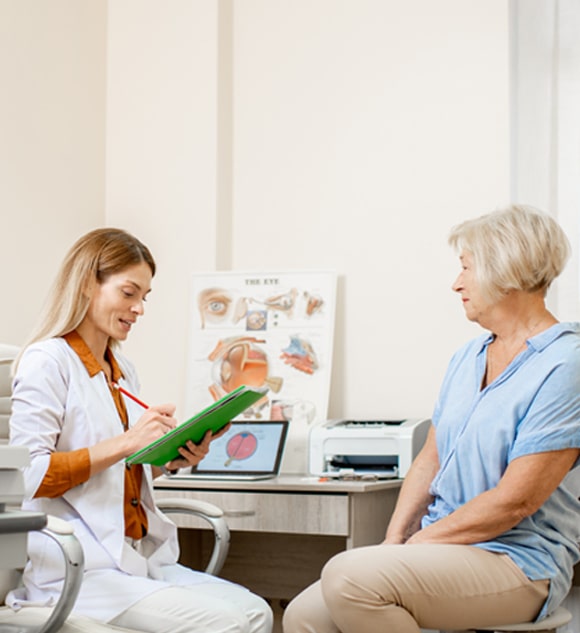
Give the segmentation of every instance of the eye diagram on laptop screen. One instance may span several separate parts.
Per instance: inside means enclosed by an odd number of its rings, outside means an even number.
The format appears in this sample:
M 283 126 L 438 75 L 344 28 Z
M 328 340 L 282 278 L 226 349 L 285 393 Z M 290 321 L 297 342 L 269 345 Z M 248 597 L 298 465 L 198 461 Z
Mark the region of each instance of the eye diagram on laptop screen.
M 230 439 L 227 443 L 226 450 L 228 457 L 224 465 L 227 467 L 235 460 L 241 461 L 247 459 L 253 455 L 257 449 L 258 441 L 255 435 L 250 432 L 239 432 Z
M 210 473 L 276 473 L 281 461 L 283 449 L 288 427 L 288 421 L 243 422 L 233 421 L 228 432 L 211 442 L 209 452 L 194 470 L 197 474 Z

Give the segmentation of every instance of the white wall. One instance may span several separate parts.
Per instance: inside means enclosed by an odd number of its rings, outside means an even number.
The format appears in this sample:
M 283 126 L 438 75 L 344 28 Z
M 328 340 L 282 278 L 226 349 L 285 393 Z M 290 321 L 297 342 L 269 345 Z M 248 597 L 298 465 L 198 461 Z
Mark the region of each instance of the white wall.
M 331 416 L 429 416 L 448 357 L 457 346 L 475 332 L 449 288 L 458 269 L 445 241 L 450 226 L 507 202 L 509 195 L 508 9 L 506 0 L 466 3 L 460 0 L 399 2 L 380 0 L 245 0 L 236 3 L 181 0 L 161 5 L 155 1 L 117 0 L 109 6 L 109 69 L 107 127 L 107 222 L 130 227 L 151 244 L 161 262 L 146 318 L 127 347 L 141 368 L 144 391 L 150 399 L 175 399 L 181 405 L 190 274 L 231 266 L 235 269 L 334 269 L 340 274 L 334 371 L 330 407 Z M 223 255 L 223 232 L 215 229 L 231 218 L 231 253 Z M 231 197 L 218 201 L 216 182 L 231 185 Z M 218 61 L 230 55 L 234 63 L 229 77 Z M 229 145 L 223 139 L 224 121 L 232 126 Z M 219 154 L 215 152 L 218 129 L 222 132 Z M 223 116 L 217 129 L 216 112 Z
M 2 79 L 2 95 L 0 102 L 0 231 L 2 242 L 0 261 L 3 297 L 0 313 L 0 337 L 6 343 L 21 344 L 29 333 L 64 252 L 79 235 L 103 223 L 104 191 L 106 3 L 101 0 L 52 0 L 48 2 L 33 0 L 0 0 L 0 75 Z

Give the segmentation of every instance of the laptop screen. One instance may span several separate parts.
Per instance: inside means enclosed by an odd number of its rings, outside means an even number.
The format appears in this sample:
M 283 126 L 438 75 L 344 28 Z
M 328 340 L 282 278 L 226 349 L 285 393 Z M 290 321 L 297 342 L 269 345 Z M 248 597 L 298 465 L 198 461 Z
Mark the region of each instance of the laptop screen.
M 192 468 L 190 476 L 201 475 L 218 477 L 224 475 L 277 475 L 279 470 L 288 428 L 288 421 L 241 422 L 233 421 L 228 431 L 221 437 L 211 442 L 209 453 L 196 467 Z

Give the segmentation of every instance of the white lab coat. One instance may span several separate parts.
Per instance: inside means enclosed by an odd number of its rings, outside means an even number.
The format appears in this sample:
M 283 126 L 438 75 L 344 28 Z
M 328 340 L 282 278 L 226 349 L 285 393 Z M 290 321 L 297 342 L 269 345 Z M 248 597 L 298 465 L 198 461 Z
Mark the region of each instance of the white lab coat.
M 26 499 L 22 508 L 57 516 L 71 523 L 85 553 L 85 575 L 74 612 L 107 622 L 147 595 L 170 584 L 189 585 L 201 582 L 222 582 L 215 577 L 177 565 L 178 545 L 175 525 L 156 508 L 153 498 L 151 467 L 145 465 L 142 489 L 142 502 L 148 518 L 148 534 L 138 551 L 129 545 L 124 536 L 124 461 L 119 462 L 68 491 L 60 499 L 32 498 L 48 469 L 51 451 L 69 451 L 90 446 L 102 440 L 122 434 L 123 429 L 103 372 L 91 378 L 81 360 L 64 339 L 56 338 L 34 344 L 25 351 L 20 361 L 13 388 L 13 411 L 10 423 L 10 444 L 29 446 L 32 464 L 25 470 Z M 62 584 L 64 569 L 60 552 L 52 540 L 40 534 L 30 533 L 28 550 L 29 558 L 24 575 L 24 588 L 10 592 L 6 602 L 15 608 L 24 604 L 44 604 L 58 598 Z M 138 392 L 138 381 L 132 365 L 117 352 L 116 358 L 125 377 L 121 382 L 129 391 Z M 143 412 L 137 404 L 126 400 L 129 424 L 133 425 Z

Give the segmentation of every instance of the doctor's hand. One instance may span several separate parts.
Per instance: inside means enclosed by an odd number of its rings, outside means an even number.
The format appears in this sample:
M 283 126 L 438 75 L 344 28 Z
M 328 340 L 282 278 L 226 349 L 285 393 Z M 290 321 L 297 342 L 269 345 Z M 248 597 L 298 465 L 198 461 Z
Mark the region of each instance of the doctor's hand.
M 172 404 L 163 404 L 165 405 L 152 406 L 147 409 L 135 424 L 124 434 L 128 444 L 129 455 L 145 447 L 152 442 L 158 439 L 168 432 L 176 427 L 177 421 L 173 416 L 176 407 Z
M 197 466 L 209 452 L 210 445 L 211 441 L 220 437 L 230 429 L 230 423 L 215 434 L 208 430 L 199 444 L 189 441 L 183 446 L 178 449 L 181 457 L 167 463 L 165 466 L 168 470 L 175 470 L 190 466 Z
M 177 422 L 173 417 L 175 406 L 168 404 L 148 408 L 134 426 L 116 436 L 105 439 L 92 446 L 89 446 L 90 468 L 90 475 L 92 476 L 115 464 L 161 437 L 176 426 Z

